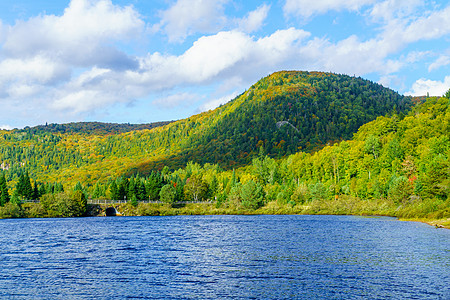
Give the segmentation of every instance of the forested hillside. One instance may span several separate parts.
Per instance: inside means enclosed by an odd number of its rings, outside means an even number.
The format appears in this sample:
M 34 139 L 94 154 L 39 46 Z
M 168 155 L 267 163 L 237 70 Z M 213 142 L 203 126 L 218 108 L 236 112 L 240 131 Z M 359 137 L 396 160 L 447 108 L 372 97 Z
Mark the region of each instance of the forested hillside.
M 92 187 L 96 182 L 105 183 L 111 178 L 138 174 L 146 175 L 165 166 L 172 170 L 185 166 L 189 161 L 216 164 L 225 169 L 242 166 L 251 162 L 261 148 L 270 158 L 278 158 L 301 151 L 312 152 L 328 144 L 351 138 L 360 126 L 382 115 L 398 114 L 400 119 L 411 108 L 411 100 L 370 81 L 359 78 L 329 73 L 311 72 L 277 72 L 259 81 L 241 95 L 219 108 L 156 128 L 128 131 L 127 127 L 107 126 L 96 123 L 84 124 L 52 125 L 0 132 L 0 165 L 11 189 L 23 173 L 28 172 L 30 177 L 42 182 L 61 182 L 66 186 L 74 186 L 78 181 Z
M 246 213 L 257 210 L 261 213 L 307 213 L 389 215 L 408 218 L 444 219 L 450 216 L 450 98 L 430 98 L 424 103 L 417 106 L 404 118 L 396 114 L 389 117 L 382 116 L 362 126 L 352 139 L 328 146 L 314 153 L 299 152 L 277 160 L 261 153 L 247 166 L 231 171 L 222 171 L 218 165 L 189 163 L 187 167 L 170 172 L 166 169 L 161 172 L 154 172 L 148 177 L 117 178 L 106 185 L 95 185 L 93 195 L 98 197 L 160 200 L 170 203 L 181 201 L 211 201 L 214 208 L 205 213 Z M 136 214 L 160 214 L 159 208 L 139 206 Z

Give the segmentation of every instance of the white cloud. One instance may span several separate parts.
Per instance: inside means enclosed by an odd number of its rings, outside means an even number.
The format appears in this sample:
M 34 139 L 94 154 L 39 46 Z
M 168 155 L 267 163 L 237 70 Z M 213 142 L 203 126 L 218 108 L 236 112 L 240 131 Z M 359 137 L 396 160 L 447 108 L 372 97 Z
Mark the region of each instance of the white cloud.
M 201 38 L 195 42 L 191 48 L 178 58 L 179 67 L 182 72 L 186 74 L 186 79 L 192 82 L 199 82 L 207 80 L 215 76 L 226 69 L 241 62 L 246 59 L 253 46 L 253 42 L 251 38 L 243 33 L 234 31 L 228 32 L 220 32 L 215 35 Z
M 424 0 L 387 0 L 385 1 L 379 1 L 374 4 L 370 9 L 369 14 L 374 21 L 379 21 L 388 22 L 400 18 L 408 18 L 414 15 L 418 7 L 424 6 Z
M 47 57 L 37 55 L 33 57 L 21 59 L 11 58 L 0 61 L 0 82 L 10 82 L 19 81 L 25 83 L 30 83 L 45 84 L 60 80 L 68 77 L 71 71 L 65 66 L 55 62 Z
M 121 7 L 113 5 L 110 0 L 91 1 L 87 0 L 72 0 L 62 16 L 48 15 L 41 15 L 25 21 L 17 21 L 15 25 L 9 27 L 1 51 L 10 58 L 28 58 L 34 56 L 44 55 L 54 60 L 60 60 L 67 64 L 79 66 L 87 66 L 95 63 L 113 66 L 119 61 L 119 65 L 128 60 L 130 64 L 133 60 L 110 45 L 114 41 L 124 40 L 138 36 L 144 27 L 144 22 L 140 19 L 140 15 L 131 7 Z
M 450 64 L 450 56 L 444 55 L 442 55 L 435 61 L 429 65 L 428 70 L 430 72 L 438 69 L 442 67 L 446 66 Z
M 216 108 L 230 101 L 235 98 L 238 94 L 237 92 L 234 92 L 230 94 L 216 99 L 211 100 L 203 104 L 199 107 L 199 110 L 202 112 L 215 109 Z
M 129 101 L 129 98 L 109 93 L 108 89 L 100 90 L 108 84 L 106 74 L 94 74 L 100 70 L 114 70 L 121 71 L 139 66 L 136 59 L 122 52 L 115 45 L 116 41 L 122 43 L 137 37 L 143 32 L 145 24 L 132 6 L 122 7 L 112 4 L 111 0 L 72 0 L 62 15 L 41 15 L 25 20 L 19 20 L 13 25 L 0 24 L 0 78 L 1 98 L 17 111 L 26 111 L 30 105 L 36 105 L 35 110 L 45 109 L 67 111 L 71 110 L 74 114 L 88 111 L 118 101 Z M 72 79 L 73 74 L 81 70 L 86 70 L 77 78 Z M 113 90 L 117 91 L 121 89 L 116 86 Z
M 162 19 L 159 25 L 167 35 L 170 42 L 182 42 L 188 36 L 198 32 L 205 33 L 211 33 L 222 29 L 227 20 L 224 14 L 224 4 L 230 0 L 217 0 L 213 1 L 209 0 L 178 0 L 175 4 L 168 9 L 160 13 Z
M 422 78 L 416 81 L 412 86 L 412 90 L 406 93 L 407 95 L 418 96 L 422 96 L 427 95 L 428 92 L 430 96 L 441 96 L 450 89 L 450 76 L 446 76 L 443 81 L 437 81 L 429 80 Z
M 157 92 L 174 89 L 180 86 L 192 84 L 207 85 L 225 79 L 225 84 L 233 88 L 265 75 L 279 64 L 288 64 L 293 60 L 298 58 L 301 41 L 310 35 L 305 31 L 291 28 L 286 30 L 280 30 L 267 37 L 257 39 L 241 32 L 237 31 L 220 32 L 215 35 L 202 37 L 195 42 L 186 52 L 179 56 L 165 55 L 155 53 L 139 60 L 139 68 L 135 70 L 120 71 L 98 68 L 93 68 L 86 71 L 60 88 L 56 95 L 52 108 L 62 110 L 71 109 L 78 112 L 82 112 L 103 105 L 119 102 L 125 102 Z M 170 107 L 187 100 L 194 100 L 191 94 L 178 93 L 155 101 L 154 104 Z
M 331 10 L 338 11 L 346 10 L 355 11 L 359 10 L 362 7 L 375 2 L 375 0 L 317 0 L 313 1 L 307 0 L 287 0 L 283 8 L 285 15 L 293 15 L 301 17 L 308 18 L 314 15 L 323 14 Z
M 415 42 L 421 40 L 427 40 L 439 38 L 450 33 L 450 5 L 448 7 L 440 11 L 436 11 L 427 16 L 419 18 L 415 20 L 408 26 L 398 34 L 405 42 L 410 43 Z
M 293 28 L 290 28 L 285 30 L 277 30 L 276 32 L 269 36 L 262 38 L 257 41 L 258 49 L 260 54 L 259 58 L 267 63 L 275 63 L 286 59 L 291 58 L 294 53 L 298 53 L 300 46 L 300 42 L 311 35 L 309 34 L 311 33 Z
M 245 17 L 239 20 L 238 19 L 239 28 L 241 31 L 249 33 L 259 30 L 263 24 L 264 20 L 266 19 L 270 9 L 270 5 L 265 4 L 260 6 L 259 6 L 256 10 L 252 11 Z
M 160 98 L 152 102 L 154 105 L 165 108 L 173 108 L 177 106 L 186 106 L 202 98 L 202 97 L 196 94 L 192 94 L 186 92 L 182 93 L 173 94 L 163 98 Z

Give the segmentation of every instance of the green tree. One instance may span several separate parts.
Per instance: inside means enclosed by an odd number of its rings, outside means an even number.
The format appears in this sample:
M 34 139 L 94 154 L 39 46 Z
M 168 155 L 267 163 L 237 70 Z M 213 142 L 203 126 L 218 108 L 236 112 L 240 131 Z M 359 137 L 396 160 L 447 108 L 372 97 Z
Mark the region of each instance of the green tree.
M 216 176 L 214 175 L 208 189 L 208 197 L 210 200 L 214 200 L 214 198 L 216 195 L 217 191 L 219 187 L 219 183 Z
M 3 206 L 10 201 L 10 197 L 7 186 L 6 179 L 4 174 L 3 173 L 0 177 L 0 206 Z
M 138 200 L 136 194 L 133 194 L 131 198 L 131 199 L 130 203 L 135 207 L 139 206 L 138 205 Z
M 184 193 L 187 200 L 191 200 L 195 202 L 205 199 L 207 197 L 208 187 L 207 183 L 203 181 L 203 179 L 198 175 L 194 175 L 189 178 L 188 179 L 185 186 L 184 187 Z
M 39 199 L 41 195 L 40 196 L 39 187 L 37 182 L 35 179 L 33 187 L 33 192 L 32 199 L 36 199 L 35 200 Z
M 117 200 L 121 199 L 119 197 L 118 188 L 116 182 L 117 181 L 112 181 L 109 187 L 110 191 L 111 197 L 113 200 Z
M 324 184 L 322 182 L 318 182 L 314 184 L 310 184 L 308 187 L 312 200 L 324 200 L 328 197 L 328 193 L 326 188 Z
M 106 196 L 105 193 L 105 192 L 101 185 L 97 182 L 94 187 L 94 190 L 92 194 L 92 198 L 94 199 L 98 199 Z
M 261 185 L 253 180 L 250 180 L 241 186 L 240 192 L 241 202 L 244 208 L 255 209 L 259 208 L 264 205 L 264 200 L 265 194 L 263 189 Z
M 161 188 L 160 195 L 160 201 L 165 202 L 163 203 L 173 204 L 176 196 L 176 190 L 173 186 L 172 184 L 166 184 Z
M 82 191 L 76 191 L 71 197 L 67 193 L 63 193 L 47 194 L 41 197 L 41 203 L 44 209 L 49 217 L 79 217 L 84 215 L 86 211 L 87 203 L 86 197 Z
M 31 179 L 30 179 L 28 171 L 25 173 L 24 180 L 24 187 L 22 196 L 26 199 L 32 199 L 33 197 L 33 189 L 31 183 Z
M 448 89 L 444 95 L 445 98 L 450 99 L 450 88 L 449 91 Z
M 159 194 L 161 189 L 164 184 L 163 178 L 161 174 L 158 172 L 153 172 L 152 170 L 152 172 L 148 179 L 147 178 L 146 188 L 146 192 L 147 192 L 150 199 L 153 200 L 159 199 Z
M 73 201 L 70 202 L 70 209 L 72 213 L 72 215 L 76 217 L 85 215 L 87 208 L 87 198 L 85 194 L 82 190 L 76 190 L 73 196 Z
M 255 172 L 256 177 L 257 176 L 259 184 L 273 184 L 279 180 L 278 165 L 275 160 L 270 158 L 266 156 L 262 158 L 257 158 L 253 159 L 252 164 L 254 168 Z
M 375 159 L 377 159 L 379 155 L 381 147 L 381 145 L 378 137 L 373 135 L 369 135 L 365 142 L 365 148 L 366 152 L 373 155 Z

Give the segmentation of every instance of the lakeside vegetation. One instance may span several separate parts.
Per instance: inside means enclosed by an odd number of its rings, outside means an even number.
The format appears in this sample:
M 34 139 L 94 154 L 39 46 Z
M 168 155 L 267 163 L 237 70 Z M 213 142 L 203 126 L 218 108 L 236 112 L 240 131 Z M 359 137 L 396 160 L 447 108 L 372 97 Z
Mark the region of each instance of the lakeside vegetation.
M 224 165 L 219 162 L 201 164 L 192 160 L 179 169 L 168 165 L 147 170 L 149 162 L 131 172 L 129 168 L 123 168 L 119 175 L 100 176 L 94 184 L 89 181 L 78 182 L 71 186 L 73 178 L 57 184 L 44 184 L 30 179 L 28 174 L 41 174 L 24 165 L 17 180 L 12 172 L 4 171 L 0 179 L 0 200 L 9 195 L 7 184 L 12 192 L 11 200 L 1 200 L 0 217 L 47 217 L 84 215 L 90 211 L 85 199 L 128 199 L 130 203 L 118 205 L 118 210 L 125 215 L 229 214 L 328 214 L 387 215 L 406 219 L 441 220 L 439 224 L 449 226 L 450 210 L 450 91 L 443 97 L 431 97 L 411 107 L 409 100 L 397 96 L 384 116 L 380 112 L 375 120 L 363 124 L 350 140 L 337 141 L 347 136 L 343 133 L 330 134 L 337 129 L 320 131 L 316 122 L 316 131 L 307 138 L 310 144 L 301 152 L 290 147 L 301 143 L 296 142 L 299 124 L 294 121 L 292 115 L 274 118 L 275 130 L 270 143 L 250 138 L 258 150 L 250 150 L 251 163 L 237 167 L 234 162 Z M 237 111 L 240 96 L 231 103 L 205 115 L 194 116 L 193 120 L 231 110 Z M 256 87 L 269 85 L 285 75 L 281 73 L 276 76 L 272 75 L 261 81 L 244 94 L 247 98 L 250 90 L 255 94 Z M 157 129 L 164 133 L 174 126 L 193 123 L 184 120 Z M 288 96 L 284 95 L 282 101 L 276 97 L 271 98 L 275 103 L 292 104 L 296 99 L 287 100 Z M 20 204 L 22 198 L 36 197 L 41 198 L 41 202 Z M 319 123 L 333 123 L 333 113 L 328 117 L 322 112 Z M 252 120 L 265 112 L 256 115 L 255 110 L 247 110 L 236 115 L 249 114 Z M 316 141 L 315 137 L 327 135 L 326 141 L 336 141 L 324 144 Z M 144 200 L 164 201 L 164 204 L 138 203 Z M 210 140 L 207 144 L 223 145 L 220 138 Z M 242 140 L 230 138 L 224 140 L 233 145 Z M 399 110 L 393 106 L 403 101 L 405 109 Z M 212 154 L 201 148 L 203 159 Z M 234 120 L 222 126 L 233 129 Z M 277 148 L 278 139 L 283 138 L 282 147 Z M 275 125 L 281 120 L 290 120 L 280 126 Z M 253 121 L 241 121 L 249 128 Z M 331 107 L 330 98 L 325 98 L 327 102 L 326 107 Z M 359 97 L 365 102 L 365 98 L 358 93 L 353 100 Z M 257 134 L 262 134 L 265 126 L 261 126 Z M 186 154 L 185 159 L 198 157 Z M 243 151 L 248 148 L 243 147 L 236 150 Z M 351 76 L 349 80 L 350 85 L 354 82 Z M 118 139 L 122 135 L 113 135 Z M 80 172 L 87 171 L 81 167 Z

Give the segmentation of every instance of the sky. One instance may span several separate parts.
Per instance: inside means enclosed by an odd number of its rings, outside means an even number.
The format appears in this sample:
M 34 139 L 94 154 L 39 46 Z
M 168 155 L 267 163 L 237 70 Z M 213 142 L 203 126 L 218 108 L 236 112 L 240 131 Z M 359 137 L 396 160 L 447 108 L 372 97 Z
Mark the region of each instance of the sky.
M 443 95 L 450 87 L 450 5 L 447 0 L 279 0 L 273 1 L 197 0 L 0 0 L 0 128 L 9 129 L 51 123 L 94 121 L 118 123 L 144 123 L 181 119 L 216 107 L 227 102 L 247 89 L 258 80 L 276 71 L 287 70 L 322 71 L 359 76 L 374 81 L 405 95 Z

